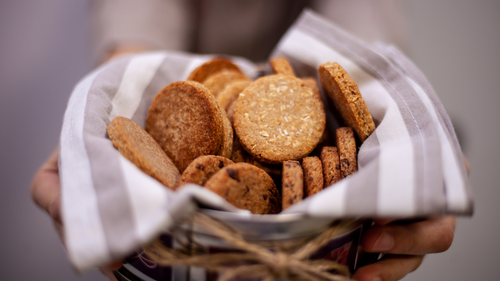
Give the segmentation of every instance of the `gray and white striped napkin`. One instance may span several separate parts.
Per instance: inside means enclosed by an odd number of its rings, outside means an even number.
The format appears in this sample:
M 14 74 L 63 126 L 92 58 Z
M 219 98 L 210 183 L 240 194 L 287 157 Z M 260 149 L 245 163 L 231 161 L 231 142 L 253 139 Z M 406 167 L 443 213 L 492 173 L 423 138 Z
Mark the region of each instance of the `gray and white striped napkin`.
M 439 214 L 471 215 L 472 211 L 472 198 L 460 148 L 448 116 L 429 83 L 416 67 L 393 47 L 381 45 L 369 45 L 356 39 L 310 11 L 305 11 L 280 41 L 272 55 L 288 57 L 300 75 L 315 75 L 319 65 L 328 61 L 341 64 L 358 85 L 377 126 L 376 131 L 360 146 L 358 158 L 359 172 L 290 208 L 286 212 L 299 212 L 314 216 L 345 217 L 364 216 L 412 217 Z M 213 56 L 207 56 L 165 51 L 132 56 L 103 65 L 82 79 L 72 92 L 64 118 L 60 141 L 60 172 L 62 191 L 62 208 L 66 244 L 71 261 L 77 269 L 84 270 L 127 255 L 174 223 L 176 218 L 194 210 L 197 202 L 228 211 L 238 211 L 220 197 L 196 185 L 189 185 L 176 192 L 165 189 L 159 182 L 144 174 L 115 149 L 106 135 L 106 126 L 115 116 L 125 116 L 144 127 L 147 112 L 152 100 L 161 89 L 174 81 L 185 80 L 193 69 Z M 234 58 L 236 63 L 250 78 L 257 75 L 256 64 L 241 58 Z

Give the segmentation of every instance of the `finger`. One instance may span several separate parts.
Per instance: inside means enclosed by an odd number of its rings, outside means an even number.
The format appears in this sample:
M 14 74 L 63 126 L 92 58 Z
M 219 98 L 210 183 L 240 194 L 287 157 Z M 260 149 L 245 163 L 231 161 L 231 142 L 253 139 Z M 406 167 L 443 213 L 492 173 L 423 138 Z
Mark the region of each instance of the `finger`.
M 451 215 L 446 217 L 440 217 L 407 224 L 392 224 L 381 226 L 375 225 L 368 229 L 362 240 L 362 246 L 365 251 L 370 252 L 378 252 L 395 254 L 418 255 L 423 255 L 429 253 L 435 253 L 445 251 L 450 247 L 453 240 L 456 218 Z
M 415 270 L 419 267 L 423 260 L 423 256 L 417 256 L 405 255 L 401 256 L 393 255 L 388 255 L 379 261 L 369 265 L 359 268 L 355 273 L 352 278 L 357 281 L 386 281 L 399 280 L 405 276 L 409 273 Z
M 58 164 L 58 155 L 57 149 L 42 166 L 35 176 L 30 190 L 32 198 L 36 204 L 49 213 L 52 218 L 59 223 L 61 223 L 60 208 L 60 186 Z
M 114 275 L 112 270 L 108 268 L 101 267 L 100 269 L 99 267 L 99 269 L 103 275 L 104 275 L 111 281 L 118 281 L 116 277 Z

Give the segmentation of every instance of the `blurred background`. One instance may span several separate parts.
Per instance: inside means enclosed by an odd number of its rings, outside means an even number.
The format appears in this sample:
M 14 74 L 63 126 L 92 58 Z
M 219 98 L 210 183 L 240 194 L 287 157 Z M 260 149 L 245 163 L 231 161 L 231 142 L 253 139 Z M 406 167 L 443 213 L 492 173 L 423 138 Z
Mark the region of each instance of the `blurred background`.
M 32 202 L 29 189 L 34 173 L 57 145 L 63 115 L 71 90 L 78 80 L 95 67 L 89 45 L 88 17 L 89 1 L 45 0 L 1 0 L 0 5 L 0 201 L 0 247 L 5 252 L 0 258 L 1 280 L 107 280 L 96 270 L 80 275 L 73 270 L 49 217 Z M 496 268 L 497 256 L 500 251 L 500 222 L 498 218 L 500 193 L 500 174 L 497 170 L 500 152 L 497 142 L 500 138 L 499 121 L 500 95 L 497 88 L 500 71 L 500 0 L 440 0 L 403 0 L 403 6 L 407 23 L 405 35 L 408 43 L 401 47 L 430 80 L 455 125 L 463 150 L 471 165 L 470 179 L 475 200 L 475 209 L 473 217 L 459 219 L 453 245 L 447 252 L 427 256 L 419 269 L 403 280 L 500 280 L 500 271 Z

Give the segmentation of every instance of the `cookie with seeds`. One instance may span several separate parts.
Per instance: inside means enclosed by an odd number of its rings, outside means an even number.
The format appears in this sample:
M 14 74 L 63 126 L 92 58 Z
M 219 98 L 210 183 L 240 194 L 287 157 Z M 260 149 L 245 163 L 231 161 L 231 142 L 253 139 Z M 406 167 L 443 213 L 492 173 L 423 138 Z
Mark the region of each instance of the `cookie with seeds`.
M 247 163 L 234 163 L 226 166 L 216 173 L 205 183 L 205 187 L 221 196 L 237 208 L 250 210 L 254 214 L 275 214 L 281 212 L 280 195 L 271 177 L 265 171 Z
M 215 58 L 211 60 L 204 63 L 192 71 L 189 76 L 186 80 L 191 81 L 202 83 L 210 76 L 214 74 L 223 70 L 230 70 L 238 72 L 243 74 L 239 68 L 233 63 L 229 60 L 224 58 Z
M 309 154 L 316 146 L 320 140 L 325 127 L 325 115 L 324 106 L 320 97 L 315 94 L 311 88 L 304 83 L 301 79 L 287 75 L 272 75 L 260 78 L 254 82 L 241 93 L 235 103 L 234 124 L 235 132 L 239 138 L 245 150 L 262 162 L 273 164 L 278 164 L 284 161 L 301 159 Z
M 291 160 L 283 162 L 282 181 L 282 209 L 284 210 L 303 199 L 303 194 L 304 178 L 303 171 L 302 167 L 298 161 Z
M 180 172 L 169 157 L 165 153 L 158 144 L 147 132 L 134 122 L 127 118 L 119 116 L 108 124 L 107 129 L 108 135 L 114 146 L 122 155 L 138 167 L 140 170 L 154 178 L 170 189 L 174 188 L 180 176 Z
M 217 172 L 224 167 L 230 164 L 234 164 L 234 162 L 229 159 L 225 157 L 218 156 L 212 155 L 205 155 L 199 157 L 194 160 L 189 165 L 184 171 L 180 177 L 176 186 L 178 188 L 187 183 L 192 183 L 197 184 L 203 186 L 211 176 Z
M 365 102 L 362 97 L 357 85 L 343 68 L 337 63 L 332 63 L 328 62 L 319 66 L 318 70 L 321 83 L 323 87 L 347 126 L 352 127 L 362 142 L 365 141 L 376 128 L 371 115 Z
M 199 83 L 191 81 L 177 81 L 163 88 L 153 101 L 148 113 L 145 127 L 147 132 L 157 141 L 160 146 L 172 160 L 178 169 L 183 172 L 188 165 L 196 158 L 203 155 L 215 155 L 220 151 L 223 144 L 224 136 L 224 121 L 221 116 L 225 114 L 207 88 Z
M 218 100 L 220 106 L 227 111 L 230 104 L 232 104 L 238 97 L 241 92 L 252 83 L 251 82 L 250 80 L 235 80 L 237 81 L 233 81 L 224 88 L 217 96 L 217 102 Z
M 220 93 L 232 82 L 237 81 L 250 81 L 250 79 L 240 72 L 232 70 L 228 70 L 224 69 L 219 72 L 208 77 L 202 84 L 207 87 L 213 95 L 217 98 Z
M 323 167 L 320 159 L 316 155 L 311 157 L 305 157 L 302 162 L 303 173 L 304 179 L 304 197 L 311 196 L 319 192 L 324 189 L 324 184 Z
M 274 74 L 281 74 L 285 75 L 296 76 L 293 69 L 291 65 L 287 59 L 283 57 L 277 57 L 279 58 L 274 58 L 269 61 Z
M 327 146 L 322 148 L 320 156 L 323 168 L 324 180 L 324 187 L 328 187 L 339 181 L 341 178 L 341 170 L 338 149 L 337 151 L 337 147 Z
M 340 166 L 341 174 L 341 178 L 344 178 L 348 176 L 357 171 L 357 162 L 356 151 L 357 151 L 354 134 L 352 129 L 348 127 L 341 127 L 336 130 L 336 143 L 338 150 Z

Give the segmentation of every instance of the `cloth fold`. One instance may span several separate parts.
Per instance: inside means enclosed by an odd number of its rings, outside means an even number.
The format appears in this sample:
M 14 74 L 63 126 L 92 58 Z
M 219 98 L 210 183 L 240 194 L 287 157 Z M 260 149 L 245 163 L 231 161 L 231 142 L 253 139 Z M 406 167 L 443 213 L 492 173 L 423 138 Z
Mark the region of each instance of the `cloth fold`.
M 327 61 L 339 63 L 357 83 L 377 126 L 376 131 L 360 146 L 358 158 L 359 172 L 287 209 L 286 213 L 304 213 L 309 216 L 344 217 L 366 217 L 381 216 L 404 217 L 450 214 L 468 215 L 472 214 L 472 197 L 459 146 L 451 123 L 442 105 L 426 79 L 414 65 L 393 47 L 380 44 L 370 45 L 360 41 L 310 11 L 305 11 L 280 41 L 272 56 L 285 56 L 290 60 L 299 76 L 316 76 L 318 66 Z M 112 145 L 106 134 L 106 126 L 116 116 L 128 117 L 143 127 L 151 101 L 162 88 L 175 81 L 184 80 L 193 69 L 213 56 L 164 51 L 137 55 L 111 62 L 97 69 L 82 79 L 72 92 L 64 118 L 60 141 L 60 171 L 62 191 L 62 209 L 68 253 L 75 268 L 85 270 L 126 255 L 156 236 L 163 230 L 174 224 L 177 218 L 196 209 L 198 204 L 234 212 L 239 211 L 218 196 L 198 186 L 188 185 L 175 192 L 164 188 L 160 183 L 143 173 L 120 154 Z M 258 69 L 255 64 L 242 58 L 232 58 L 249 77 L 257 77 Z M 329 121 L 333 117 L 327 107 Z

